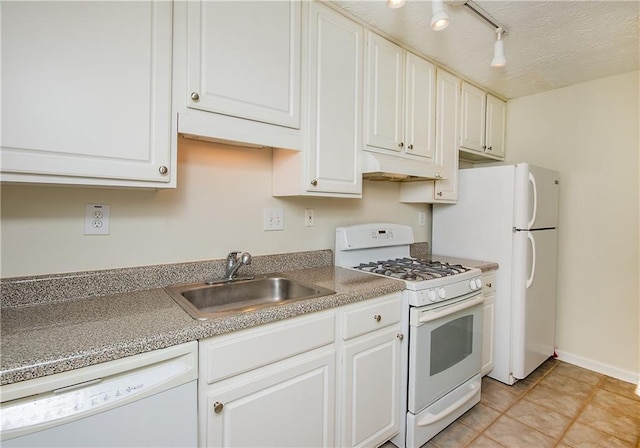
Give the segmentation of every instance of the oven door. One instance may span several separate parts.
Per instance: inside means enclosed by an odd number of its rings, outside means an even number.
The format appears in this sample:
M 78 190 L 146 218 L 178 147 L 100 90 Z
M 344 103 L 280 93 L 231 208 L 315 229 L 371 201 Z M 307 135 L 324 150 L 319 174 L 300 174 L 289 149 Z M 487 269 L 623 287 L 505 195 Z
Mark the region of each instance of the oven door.
M 410 315 L 408 411 L 415 414 L 481 371 L 483 307 L 484 297 L 477 291 L 458 300 L 449 301 L 440 306 L 411 307 Z

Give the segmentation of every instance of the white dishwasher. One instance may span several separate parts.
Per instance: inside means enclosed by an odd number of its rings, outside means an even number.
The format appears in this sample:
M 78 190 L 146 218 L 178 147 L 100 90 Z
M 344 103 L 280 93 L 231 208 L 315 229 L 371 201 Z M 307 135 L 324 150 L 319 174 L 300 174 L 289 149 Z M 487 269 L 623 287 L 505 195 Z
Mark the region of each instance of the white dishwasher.
M 197 443 L 197 341 L 191 342 L 53 375 L 15 383 L 0 387 L 0 433 L 3 447 L 195 447 Z

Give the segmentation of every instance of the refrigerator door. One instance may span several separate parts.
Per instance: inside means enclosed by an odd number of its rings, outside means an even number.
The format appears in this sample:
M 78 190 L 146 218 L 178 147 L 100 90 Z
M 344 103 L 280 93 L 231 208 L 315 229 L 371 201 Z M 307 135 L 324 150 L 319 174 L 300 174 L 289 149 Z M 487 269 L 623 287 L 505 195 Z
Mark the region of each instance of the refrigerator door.
M 511 349 L 512 373 L 515 378 L 523 379 L 549 357 L 554 354 L 555 344 L 556 286 L 556 261 L 557 229 L 514 232 L 514 256 L 512 292 L 512 315 L 513 319 Z
M 558 172 L 525 163 L 516 164 L 515 193 L 514 227 L 522 229 L 556 228 L 558 223 L 558 209 L 559 177 Z

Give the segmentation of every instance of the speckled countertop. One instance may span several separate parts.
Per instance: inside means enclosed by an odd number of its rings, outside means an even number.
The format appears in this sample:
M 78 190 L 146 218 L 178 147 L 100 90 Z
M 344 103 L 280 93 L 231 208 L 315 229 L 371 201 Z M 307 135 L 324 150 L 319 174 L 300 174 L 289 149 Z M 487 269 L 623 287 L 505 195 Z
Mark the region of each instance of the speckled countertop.
M 40 277 L 11 278 L 0 280 L 1 295 L 0 384 L 4 385 L 63 372 L 178 344 L 369 299 L 402 290 L 405 282 L 333 266 L 333 256 L 330 250 L 253 257 L 253 264 L 242 268 L 244 274 L 256 275 L 282 271 L 287 277 L 335 290 L 336 294 L 200 322 L 190 317 L 161 287 L 173 284 L 199 282 L 211 277 L 220 277 L 224 271 L 224 259 L 198 262 L 62 274 Z M 430 256 L 426 243 L 419 243 L 412 246 L 412 257 L 431 258 L 478 268 L 485 271 L 499 268 L 497 264 L 450 257 Z
M 161 287 L 97 297 L 46 303 L 30 306 L 6 307 L 2 309 L 0 380 L 2 385 L 62 372 L 177 344 L 351 303 L 403 290 L 403 282 L 331 266 L 323 266 L 288 271 L 284 274 L 288 277 L 336 290 L 336 294 L 263 309 L 263 310 L 204 321 L 193 320 Z

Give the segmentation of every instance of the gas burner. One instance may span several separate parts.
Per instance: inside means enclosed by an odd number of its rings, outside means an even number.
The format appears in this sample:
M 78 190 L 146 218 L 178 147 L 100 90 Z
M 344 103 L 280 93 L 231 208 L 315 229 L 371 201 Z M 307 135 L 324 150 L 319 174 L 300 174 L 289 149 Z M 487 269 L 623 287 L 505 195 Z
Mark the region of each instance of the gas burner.
M 401 279 L 408 281 L 419 281 L 430 280 L 455 275 L 469 271 L 469 269 L 459 264 L 451 264 L 443 262 L 404 257 L 400 258 L 364 263 L 360 263 L 355 269 Z

